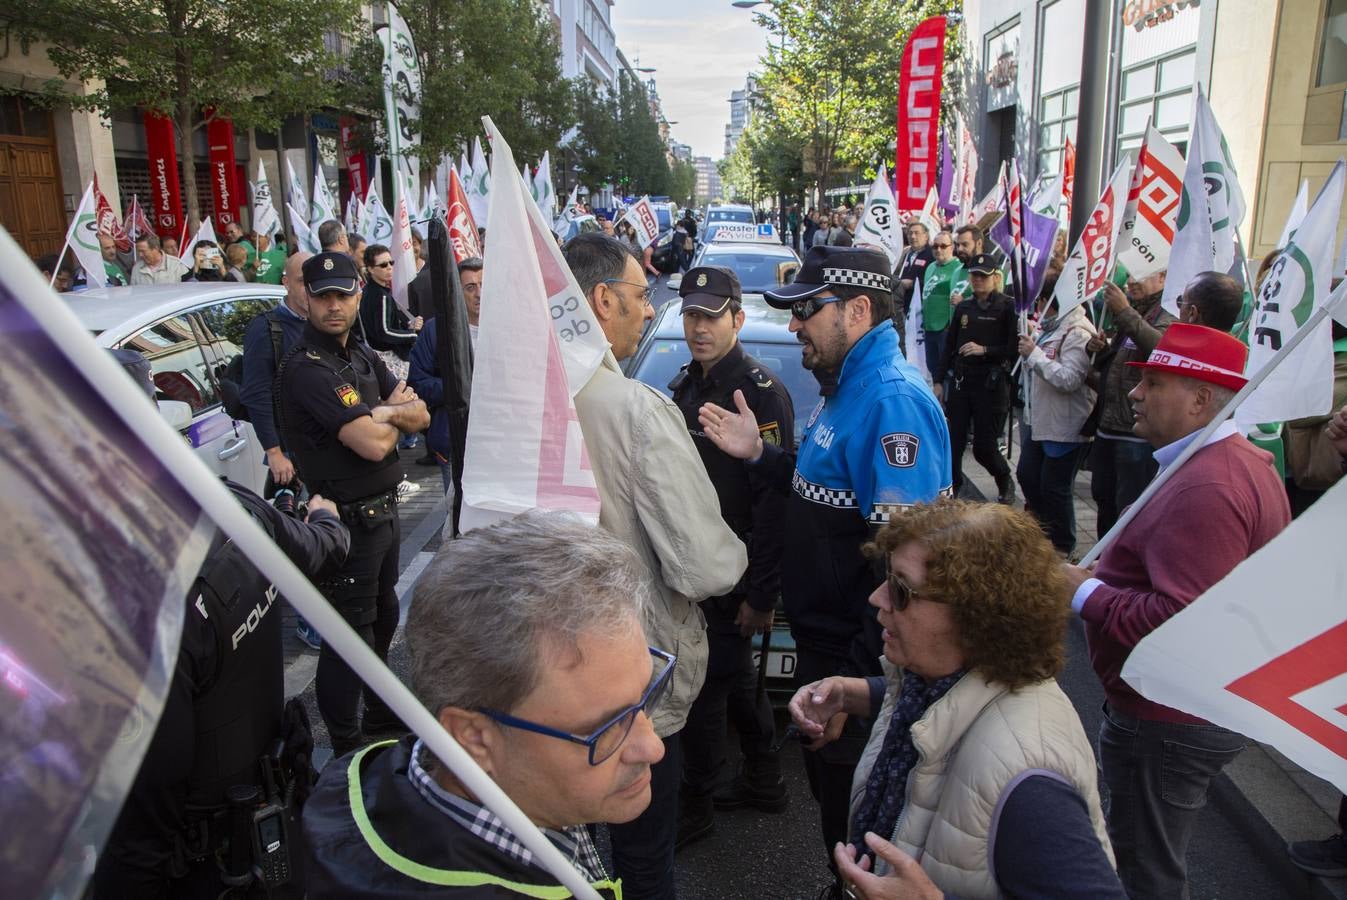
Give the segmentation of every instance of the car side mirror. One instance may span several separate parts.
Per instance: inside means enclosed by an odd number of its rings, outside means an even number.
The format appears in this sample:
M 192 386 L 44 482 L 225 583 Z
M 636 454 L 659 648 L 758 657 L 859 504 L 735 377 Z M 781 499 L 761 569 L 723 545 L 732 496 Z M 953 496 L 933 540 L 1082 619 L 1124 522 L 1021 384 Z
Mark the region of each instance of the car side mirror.
M 681 272 L 670 276 L 666 283 L 668 288 L 673 290 L 677 290 L 681 287 L 682 276 Z
M 186 402 L 170 400 L 158 400 L 158 406 L 161 417 L 176 431 L 181 432 L 190 427 L 193 416 L 191 406 Z
M 779 281 L 783 285 L 792 283 L 795 279 L 799 266 L 792 263 L 787 263 L 782 265 L 778 273 Z

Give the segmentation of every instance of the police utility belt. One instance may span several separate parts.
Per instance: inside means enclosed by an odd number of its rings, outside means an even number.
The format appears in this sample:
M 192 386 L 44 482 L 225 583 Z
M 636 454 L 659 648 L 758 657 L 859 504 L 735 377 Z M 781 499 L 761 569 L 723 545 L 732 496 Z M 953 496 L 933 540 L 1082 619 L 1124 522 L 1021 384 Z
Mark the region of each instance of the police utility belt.
M 344 503 L 336 503 L 341 521 L 350 527 L 360 526 L 371 530 L 394 519 L 397 509 L 396 488 L 376 495 L 358 500 Z

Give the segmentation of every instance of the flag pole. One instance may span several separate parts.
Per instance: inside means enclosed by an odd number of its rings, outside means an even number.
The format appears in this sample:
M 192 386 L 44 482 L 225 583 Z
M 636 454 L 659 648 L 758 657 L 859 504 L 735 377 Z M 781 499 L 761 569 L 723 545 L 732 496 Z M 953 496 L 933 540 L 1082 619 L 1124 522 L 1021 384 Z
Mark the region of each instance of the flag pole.
M 69 245 L 67 240 L 63 245 L 62 249 L 53 268 L 49 284 L 49 288 L 54 288 L 54 283 L 56 278 L 59 273 L 61 264 L 63 260 Z
M 1102 552 L 1136 516 L 1144 506 L 1187 460 L 1199 451 L 1214 432 L 1233 415 L 1239 406 L 1296 347 L 1347 297 L 1347 280 L 1332 292 L 1326 303 L 1314 310 L 1305 323 L 1231 399 L 1212 421 L 1190 441 L 1173 463 L 1163 469 L 1150 483 L 1140 496 L 1121 516 L 1113 526 L 1080 561 L 1080 567 L 1087 567 L 1097 560 Z

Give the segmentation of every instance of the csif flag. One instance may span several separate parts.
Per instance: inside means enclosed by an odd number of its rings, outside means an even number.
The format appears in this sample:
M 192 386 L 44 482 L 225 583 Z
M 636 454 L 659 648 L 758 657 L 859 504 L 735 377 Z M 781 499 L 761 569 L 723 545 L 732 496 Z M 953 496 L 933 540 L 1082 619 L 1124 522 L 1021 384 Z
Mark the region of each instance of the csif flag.
M 333 200 L 327 180 L 323 173 L 323 168 L 320 164 L 315 167 L 313 187 L 310 202 L 309 220 L 308 224 L 310 231 L 316 234 L 320 226 L 327 221 L 338 219 L 337 209 Z
M 1251 376 L 1262 370 L 1283 344 L 1305 324 L 1315 309 L 1329 302 L 1338 220 L 1347 178 L 1347 163 L 1339 160 L 1287 247 L 1275 259 L 1257 296 L 1248 331 L 1249 353 L 1245 373 Z M 1328 414 L 1333 406 L 1334 362 L 1331 322 L 1324 318 L 1295 349 L 1278 364 L 1241 404 L 1234 417 L 1241 426 Z
M 309 220 L 309 203 L 302 184 L 295 172 L 291 158 L 287 154 L 286 161 L 287 182 L 286 189 L 286 203 L 291 213 L 292 225 L 297 222 L 306 226 Z
M 882 163 L 869 191 L 865 204 L 864 214 L 857 228 L 856 242 L 870 244 L 880 247 L 887 256 L 891 267 L 896 264 L 902 245 L 902 237 L 898 222 L 893 193 L 890 186 L 885 167 Z
M 361 217 L 361 225 L 369 233 L 365 235 L 371 245 L 377 243 L 388 245 L 393 239 L 394 224 L 392 216 L 382 202 L 377 188 L 372 185 Z
M 258 234 L 270 237 L 280 230 L 280 220 L 272 198 L 270 185 L 263 164 L 259 158 L 258 165 L 258 179 L 254 187 L 252 206 L 252 230 Z
M 551 175 L 550 151 L 545 151 L 544 155 L 534 176 L 534 197 L 541 211 L 549 218 L 554 215 L 556 204 L 556 197 Z
M 1284 248 L 1289 245 L 1296 231 L 1305 218 L 1308 212 L 1308 179 L 1302 179 L 1300 187 L 1277 244 L 1277 248 Z
M 1152 126 L 1148 125 L 1133 173 L 1119 241 L 1118 260 L 1133 278 L 1141 279 L 1167 268 L 1181 199 L 1184 164 L 1183 156 Z
M 98 237 L 98 225 L 96 217 L 96 202 L 94 198 L 94 185 L 92 181 L 87 187 L 77 211 L 68 229 L 65 244 L 74 253 L 79 265 L 85 270 L 86 282 L 90 287 L 104 287 L 107 283 L 107 277 Z M 53 282 L 57 273 L 53 270 L 52 276 Z M 59 269 L 59 261 L 55 269 Z
M 1058 304 L 1058 316 L 1063 317 L 1074 308 L 1086 302 L 1102 289 L 1113 269 L 1118 234 L 1125 205 L 1130 176 L 1128 161 L 1123 159 L 1110 178 L 1082 233 L 1065 262 L 1055 287 L 1054 296 Z
M 913 210 L 922 208 L 931 190 L 939 185 L 938 157 L 940 113 L 946 25 L 945 16 L 933 16 L 923 21 L 914 28 L 903 51 L 900 66 L 896 113 L 895 200 L 899 209 Z
M 487 222 L 489 198 L 491 187 L 491 172 L 479 138 L 474 137 L 470 177 L 466 176 L 465 186 L 474 220 L 480 223 Z
M 386 2 L 387 24 L 377 27 L 376 32 L 383 50 L 383 78 L 388 146 L 395 188 L 394 197 L 395 204 L 402 194 L 397 186 L 406 183 L 417 183 L 418 165 L 415 153 L 420 144 L 420 108 L 422 75 L 412 33 L 395 3 Z

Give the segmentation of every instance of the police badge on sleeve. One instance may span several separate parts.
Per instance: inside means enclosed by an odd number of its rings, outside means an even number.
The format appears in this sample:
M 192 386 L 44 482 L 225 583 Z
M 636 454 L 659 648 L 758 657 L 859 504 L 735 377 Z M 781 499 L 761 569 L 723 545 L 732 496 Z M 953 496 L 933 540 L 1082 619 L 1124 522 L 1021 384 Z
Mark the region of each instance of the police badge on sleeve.
M 345 407 L 350 408 L 356 406 L 361 400 L 360 395 L 352 385 L 348 384 L 342 384 L 334 389 L 340 401 Z
M 881 445 L 888 463 L 892 466 L 900 468 L 908 468 L 914 466 L 916 462 L 920 440 L 914 434 L 900 432 L 887 434 L 881 437 Z

